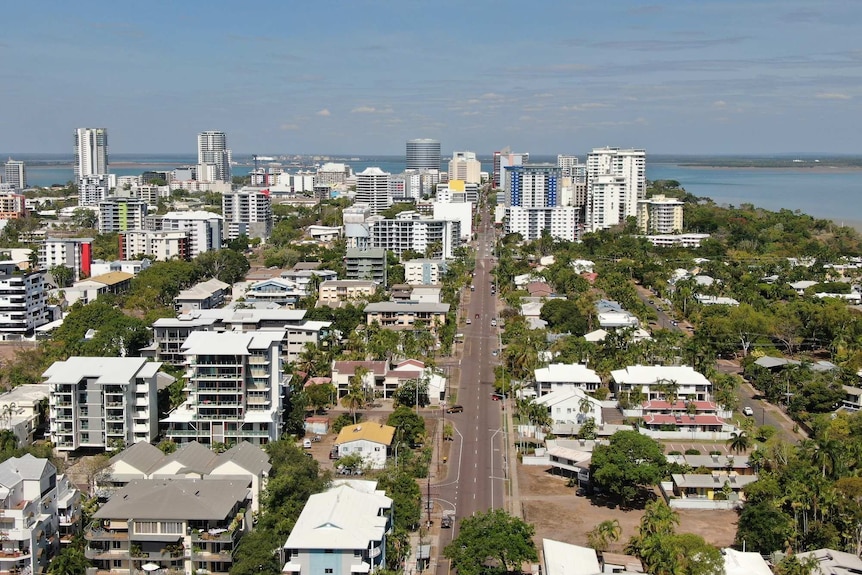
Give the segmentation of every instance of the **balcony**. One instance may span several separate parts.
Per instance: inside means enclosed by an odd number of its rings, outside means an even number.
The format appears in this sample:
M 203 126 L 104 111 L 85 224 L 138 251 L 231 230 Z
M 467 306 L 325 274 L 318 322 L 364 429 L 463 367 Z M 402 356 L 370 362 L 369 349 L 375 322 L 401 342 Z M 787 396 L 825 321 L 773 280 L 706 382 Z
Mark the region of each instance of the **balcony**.
M 21 551 L 23 550 L 2 549 L 0 552 L 0 563 L 12 561 L 19 561 L 24 559 L 28 559 L 32 556 L 29 550 Z
M 121 541 L 130 539 L 128 531 L 108 530 L 99 528 L 86 529 L 84 535 L 86 540 L 91 541 L 113 541 L 117 540 Z

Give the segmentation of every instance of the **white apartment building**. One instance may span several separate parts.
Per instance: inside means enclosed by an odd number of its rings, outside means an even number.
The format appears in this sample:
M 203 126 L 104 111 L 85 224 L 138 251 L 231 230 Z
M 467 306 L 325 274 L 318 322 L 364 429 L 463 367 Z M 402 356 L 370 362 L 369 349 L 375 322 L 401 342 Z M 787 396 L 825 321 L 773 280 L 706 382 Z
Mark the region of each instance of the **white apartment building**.
M 531 241 L 541 238 L 543 232 L 547 231 L 553 238 L 568 241 L 574 241 L 579 239 L 581 230 L 580 217 L 581 209 L 573 207 L 562 207 L 528 208 L 514 206 L 506 208 L 505 223 L 504 229 L 507 233 L 519 233 L 525 241 Z
M 50 439 L 58 451 L 71 452 L 83 448 L 109 449 L 119 442 L 129 445 L 141 441 L 152 442 L 158 435 L 158 406 L 154 400 L 157 396 L 157 373 L 162 364 L 135 357 L 71 357 L 64 361 L 57 361 L 42 374 L 49 386 Z
M 48 271 L 55 266 L 64 266 L 73 270 L 73 278 L 75 282 L 91 274 L 92 254 L 92 238 L 52 238 L 48 237 L 39 246 L 39 268 Z
M 123 259 L 143 255 L 157 261 L 167 261 L 173 259 L 189 259 L 190 255 L 189 240 L 189 235 L 187 231 L 154 231 L 137 229 L 123 232 L 118 235 L 120 250 L 119 257 Z
M 318 302 L 323 305 L 334 306 L 347 302 L 367 301 L 367 299 L 375 294 L 379 288 L 379 284 L 373 281 L 365 280 L 331 280 L 320 283 L 319 288 L 319 297 Z
M 4 428 L 12 431 L 17 439 L 19 447 L 25 447 L 33 444 L 37 433 L 46 422 L 46 414 L 42 413 L 41 404 L 49 399 L 48 384 L 21 384 L 4 393 L 0 394 L 0 413 L 4 414 Z
M 442 183 L 438 185 L 436 192 L 435 200 L 440 203 L 459 203 L 470 202 L 474 204 L 478 203 L 479 197 L 479 184 L 466 182 L 458 179 L 451 179 L 446 183 Z
M 352 174 L 350 166 L 343 163 L 337 163 L 327 162 L 320 166 L 317 171 L 315 181 L 316 185 L 337 186 L 343 184 Z
M 195 257 L 205 252 L 221 249 L 224 235 L 224 217 L 216 213 L 200 210 L 195 211 L 179 211 L 169 212 L 162 216 L 157 224 L 157 229 L 175 231 L 187 231 L 189 241 L 188 252 L 188 257 Z
M 147 203 L 137 198 L 113 197 L 99 201 L 99 233 L 106 234 L 143 228 L 144 219 L 147 213 Z
M 589 392 L 593 392 L 601 386 L 601 379 L 595 371 L 582 364 L 570 364 L 552 363 L 546 367 L 535 369 L 534 374 L 536 385 L 536 395 L 543 396 L 563 389 L 576 388 Z
M 570 178 L 574 184 L 574 182 L 586 182 L 586 165 L 581 163 L 577 156 L 569 155 L 557 155 L 557 165 L 562 171 L 562 176 L 565 178 Z
M 205 181 L 216 181 L 231 182 L 231 150 L 227 149 L 226 134 L 220 131 L 206 131 L 199 134 L 197 142 L 198 156 L 198 168 L 197 179 Z
M 672 387 L 678 400 L 701 401 L 710 401 L 712 384 L 706 377 L 688 366 L 649 366 L 635 365 L 611 372 L 611 376 L 616 386 L 615 392 L 618 398 L 620 394 L 635 391 L 641 391 L 646 401 L 658 399 L 667 400 L 667 389 Z
M 15 190 L 24 190 L 27 186 L 25 165 L 23 161 L 14 160 L 10 157 L 5 164 L 4 169 L 4 177 L 3 182 L 10 185 Z
M 680 232 L 683 228 L 683 210 L 684 202 L 674 198 L 669 198 L 664 195 L 656 195 L 650 198 L 638 201 L 638 208 L 637 217 L 639 230 L 644 234 L 671 234 Z
M 459 152 L 455 151 L 448 165 L 448 177 L 450 181 L 454 179 L 461 180 L 469 183 L 478 184 L 481 182 L 481 163 L 477 159 L 475 152 L 465 151 Z
M 0 464 L 0 490 L 4 495 L 0 502 L 0 515 L 3 519 L 3 535 L 0 547 L 0 572 L 27 575 L 46 573 L 51 559 L 59 552 L 61 537 L 71 536 L 77 529 L 77 523 L 81 518 L 80 494 L 63 475 L 58 476 L 56 467 L 48 460 L 26 454 L 21 457 L 13 457 Z
M 356 190 L 355 199 L 357 203 L 361 203 L 367 205 L 371 215 L 375 215 L 389 207 L 392 203 L 392 197 L 390 187 L 390 178 L 391 174 L 383 171 L 377 167 L 368 167 L 364 171 L 357 174 Z
M 282 331 L 226 332 L 197 331 L 190 333 L 182 347 L 188 369 L 188 396 L 185 402 L 169 413 L 163 421 L 169 426 L 164 436 L 178 443 L 197 441 L 207 446 L 217 443 L 231 444 L 245 440 L 257 446 L 280 439 L 283 408 L 282 403 L 289 379 L 283 376 L 280 345 L 286 334 Z
M 461 245 L 460 221 L 449 220 L 424 219 L 417 212 L 409 211 L 398 214 L 395 219 L 385 219 L 379 216 L 371 216 L 367 222 L 370 247 L 392 251 L 400 256 L 407 250 L 411 250 L 438 258 L 449 259 L 454 258 L 454 250 Z M 435 253 L 425 254 L 430 249 Z
M 637 201 L 644 199 L 646 194 L 646 180 L 645 176 L 646 152 L 642 149 L 625 149 L 607 147 L 594 149 L 587 157 L 586 167 L 587 175 L 588 210 L 587 217 L 591 232 L 603 229 L 594 222 L 623 221 L 628 217 L 637 217 Z M 597 204 L 588 197 L 594 194 L 593 186 L 599 176 L 616 176 L 622 178 L 620 182 L 619 198 L 614 205 L 606 201 Z M 619 211 L 616 217 L 589 210 L 607 210 L 615 208 Z
M 35 328 L 48 323 L 49 315 L 43 273 L 38 271 L 21 271 L 13 261 L 0 261 L 0 337 L 10 334 L 24 335 L 32 333 Z
M 108 197 L 111 190 L 115 188 L 114 175 L 102 174 L 83 176 L 78 180 L 79 206 L 96 206 Z
M 74 173 L 77 180 L 90 176 L 108 174 L 108 139 L 107 128 L 78 128 L 75 132 L 75 160 Z
M 458 221 L 460 226 L 460 240 L 469 242 L 472 238 L 473 208 L 473 204 L 469 202 L 463 203 L 449 203 L 433 202 L 433 220 L 445 220 Z
M 244 187 L 237 191 L 224 194 L 222 198 L 222 213 L 224 217 L 226 237 L 229 241 L 235 239 L 242 235 L 252 238 L 268 239 L 272 230 L 272 217 L 271 200 L 268 190 L 261 188 Z
M 589 186 L 589 191 L 587 199 L 587 223 L 588 231 L 594 232 L 612 227 L 624 222 L 624 218 L 621 219 L 620 202 L 627 185 L 624 177 L 611 175 L 598 175 L 591 179 Z
M 439 259 L 429 259 L 415 259 L 404 262 L 405 274 L 405 282 L 409 285 L 438 285 L 442 284 L 443 275 L 448 267 L 445 260 Z

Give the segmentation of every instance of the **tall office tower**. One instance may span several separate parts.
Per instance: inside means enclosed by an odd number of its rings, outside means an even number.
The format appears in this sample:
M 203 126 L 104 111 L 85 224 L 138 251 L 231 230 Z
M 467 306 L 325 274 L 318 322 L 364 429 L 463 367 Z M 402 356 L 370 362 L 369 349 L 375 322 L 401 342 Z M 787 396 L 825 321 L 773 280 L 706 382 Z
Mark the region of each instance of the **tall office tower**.
M 439 141 L 431 139 L 414 139 L 408 141 L 406 145 L 406 170 L 419 169 L 439 170 L 441 162 L 441 150 Z
M 89 176 L 108 174 L 108 141 L 107 128 L 80 128 L 75 131 L 75 166 L 74 171 L 76 180 Z
M 392 204 L 392 199 L 390 185 L 390 178 L 391 174 L 383 171 L 377 167 L 368 167 L 362 172 L 355 175 L 357 179 L 355 201 L 358 203 L 368 204 L 371 215 L 376 215 L 387 208 Z
M 506 184 L 505 205 L 509 207 L 514 206 L 528 208 L 556 207 L 561 205 L 560 199 L 561 168 L 550 164 L 526 164 L 522 165 L 505 166 L 505 173 Z
M 231 182 L 231 151 L 227 148 L 226 133 L 219 131 L 206 131 L 198 134 L 198 180 Z
M 5 165 L 4 175 L 4 182 L 11 185 L 14 190 L 21 190 L 27 187 L 25 166 L 23 161 L 17 161 L 9 158 Z
M 464 151 L 466 152 L 454 152 L 448 166 L 448 180 L 461 180 L 468 183 L 473 183 L 477 184 L 481 182 L 481 163 L 478 161 L 474 152 Z
M 646 189 L 645 168 L 646 154 L 644 149 L 625 149 L 605 147 L 595 149 L 587 156 L 587 178 L 588 210 L 597 208 L 606 209 L 612 204 L 606 200 L 598 201 L 592 199 L 594 182 L 598 182 L 599 176 L 611 176 L 622 178 L 618 200 L 613 203 L 619 213 L 615 216 L 604 214 L 595 214 L 588 211 L 587 220 L 590 232 L 603 228 L 596 223 L 616 221 L 621 224 L 628 217 L 637 217 L 637 201 L 645 199 Z M 601 193 L 607 194 L 607 181 L 603 181 Z M 613 185 L 620 185 L 619 181 Z

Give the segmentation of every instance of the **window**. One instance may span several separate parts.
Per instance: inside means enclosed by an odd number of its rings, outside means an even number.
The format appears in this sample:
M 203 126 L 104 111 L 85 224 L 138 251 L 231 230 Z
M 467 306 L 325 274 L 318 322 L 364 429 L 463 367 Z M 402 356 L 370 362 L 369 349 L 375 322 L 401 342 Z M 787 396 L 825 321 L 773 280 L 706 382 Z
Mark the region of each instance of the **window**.
M 331 568 L 326 568 L 325 570 L 325 574 L 331 574 L 333 573 L 333 569 Z
M 172 522 L 161 522 L 161 533 L 170 534 L 183 534 L 182 522 Z
M 113 560 L 113 567 L 118 568 L 122 567 L 122 561 L 120 560 Z
M 134 524 L 134 532 L 140 534 L 154 534 L 158 532 L 158 522 L 152 521 L 136 521 Z

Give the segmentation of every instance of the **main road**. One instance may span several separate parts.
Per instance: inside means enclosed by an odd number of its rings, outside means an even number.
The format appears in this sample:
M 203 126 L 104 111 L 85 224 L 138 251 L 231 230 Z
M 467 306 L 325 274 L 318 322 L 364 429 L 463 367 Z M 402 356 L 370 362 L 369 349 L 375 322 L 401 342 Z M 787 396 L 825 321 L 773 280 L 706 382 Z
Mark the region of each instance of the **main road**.
M 457 533 L 458 519 L 494 508 L 503 508 L 506 503 L 506 445 L 504 429 L 502 425 L 504 402 L 492 400 L 494 376 L 494 350 L 499 348 L 498 327 L 490 325 L 496 318 L 496 296 L 493 292 L 494 280 L 492 274 L 495 237 L 493 227 L 484 208 L 480 204 L 479 211 L 482 217 L 474 244 L 476 264 L 472 291 L 466 291 L 462 305 L 463 317 L 472 323 L 460 327 L 464 334 L 464 344 L 457 396 L 447 403 L 463 406 L 463 412 L 444 416 L 455 426 L 455 436 L 449 452 L 448 477 L 434 487 L 436 498 L 444 510 L 453 513 L 457 519 L 453 528 L 441 530 L 440 546 L 441 558 L 438 562 L 438 573 L 448 573 L 450 565 L 442 556 L 442 550 Z

